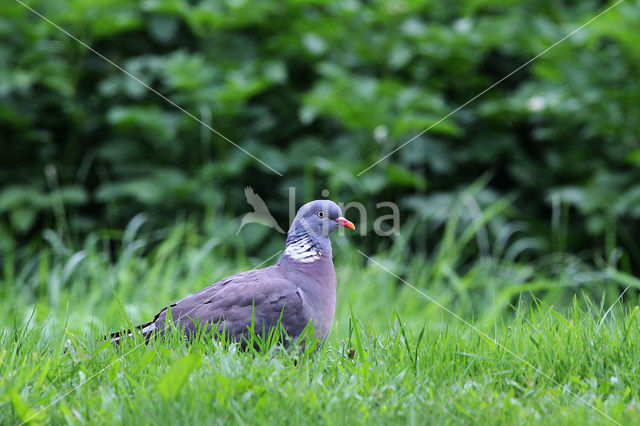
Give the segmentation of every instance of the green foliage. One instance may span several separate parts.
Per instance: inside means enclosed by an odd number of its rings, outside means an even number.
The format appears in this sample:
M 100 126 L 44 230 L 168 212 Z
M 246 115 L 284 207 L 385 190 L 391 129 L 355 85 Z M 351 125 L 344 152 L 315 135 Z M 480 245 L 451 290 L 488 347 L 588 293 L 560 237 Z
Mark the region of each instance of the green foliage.
M 483 194 L 489 204 L 507 194 L 516 194 L 513 208 L 500 213 L 501 220 L 527 221 L 530 236 L 547 241 L 541 253 L 557 249 L 609 251 L 619 245 L 637 259 L 640 247 L 628 233 L 639 221 L 640 131 L 637 116 L 640 93 L 638 78 L 640 7 L 637 1 L 627 0 L 531 64 L 359 177 L 358 173 L 428 127 L 604 9 L 602 2 L 478 1 L 438 2 L 206 1 L 186 2 L 169 0 L 68 2 L 30 1 L 32 7 L 206 123 L 284 174 L 281 178 L 16 2 L 4 4 L 0 25 L 0 128 L 3 143 L 0 161 L 0 229 L 27 236 L 47 227 L 60 228 L 65 220 L 75 236 L 100 226 L 124 225 L 137 211 L 150 211 L 157 219 L 174 217 L 176 212 L 245 211 L 244 185 L 252 185 L 273 207 L 283 203 L 289 186 L 297 187 L 303 199 L 316 198 L 323 187 L 331 190 L 331 198 L 375 202 L 390 199 L 399 202 L 406 220 L 436 216 L 466 186 L 488 170 L 492 177 Z M 562 210 L 567 245 L 557 248 L 548 236 L 558 230 L 549 218 Z M 273 211 L 281 221 L 288 214 L 284 206 Z
M 576 395 L 625 425 L 639 423 L 640 331 L 637 306 L 640 281 L 629 272 L 639 267 L 640 249 L 632 231 L 640 219 L 640 126 L 637 119 L 640 97 L 640 3 L 627 0 L 455 114 L 448 114 L 612 4 L 593 0 L 574 2 L 517 0 L 405 1 L 319 1 L 33 0 L 29 5 L 140 80 L 136 81 L 18 3 L 3 3 L 0 33 L 0 420 L 12 423 L 147 423 L 154 418 L 169 423 L 274 423 L 286 412 L 289 423 L 432 423 L 535 424 L 548 417 L 562 424 L 608 423 Z M 235 343 L 200 340 L 188 346 L 174 336 L 145 345 L 134 336 L 117 350 L 99 337 L 151 317 L 159 308 L 227 275 L 257 266 L 281 249 L 283 241 L 257 226 L 237 237 L 237 215 L 248 210 L 242 189 L 253 185 L 283 225 L 289 186 L 297 188 L 298 204 L 329 188 L 332 200 L 364 202 L 373 213 L 377 202 L 395 200 L 402 210 L 402 233 L 394 238 L 333 239 L 339 285 L 336 318 L 329 341 L 318 350 L 282 350 L 270 335 L 244 354 Z M 282 173 L 279 177 L 206 127 L 210 126 Z M 429 127 L 426 132 L 363 175 L 359 172 Z M 492 342 L 441 310 L 434 300 L 496 340 Z M 193 118 L 142 86 L 141 81 L 185 109 Z M 431 302 L 379 266 L 393 272 L 431 298 Z M 539 372 L 516 359 L 510 351 L 539 368 Z
M 196 342 L 186 344 L 175 327 L 165 339 L 152 339 L 147 346 L 139 335 L 126 339 L 116 348 L 102 338 L 105 334 L 149 319 L 163 306 L 235 272 L 275 262 L 283 241 L 276 241 L 271 259 L 242 258 L 242 239 L 232 238 L 237 230 L 222 218 L 205 225 L 219 231 L 213 239 L 192 219 L 167 229 L 150 229 L 146 215 L 137 215 L 122 232 L 91 232 L 76 250 L 54 231 L 46 232 L 47 249 L 25 245 L 3 259 L 0 291 L 0 418 L 13 423 L 31 420 L 46 423 L 146 423 L 159 419 L 168 423 L 271 423 L 279 419 L 292 423 L 423 422 L 426 418 L 436 423 L 535 424 L 551 415 L 560 424 L 608 423 L 606 418 L 577 398 L 581 398 L 623 424 L 638 423 L 640 331 L 637 306 L 640 280 L 608 264 L 596 269 L 568 254 L 527 263 L 513 261 L 532 242 L 519 236 L 516 224 L 505 224 L 496 235 L 488 224 L 509 204 L 501 199 L 469 223 L 464 221 L 464 205 L 456 204 L 444 226 L 442 242 L 434 252 L 416 256 L 402 238 L 410 238 L 413 230 L 405 228 L 397 242 L 367 261 L 347 239 L 337 234 L 333 241 L 339 282 L 335 322 L 327 343 L 319 347 L 283 350 L 274 334 L 260 340 L 250 334 L 249 351 L 228 340 L 214 341 L 204 332 Z M 483 336 L 439 307 L 437 302 L 487 335 Z M 376 264 L 380 264 L 416 288 L 413 289 Z M 462 195 L 472 200 L 481 184 Z M 538 368 L 539 372 L 515 357 L 513 353 Z M 619 298 L 620 286 L 628 290 Z

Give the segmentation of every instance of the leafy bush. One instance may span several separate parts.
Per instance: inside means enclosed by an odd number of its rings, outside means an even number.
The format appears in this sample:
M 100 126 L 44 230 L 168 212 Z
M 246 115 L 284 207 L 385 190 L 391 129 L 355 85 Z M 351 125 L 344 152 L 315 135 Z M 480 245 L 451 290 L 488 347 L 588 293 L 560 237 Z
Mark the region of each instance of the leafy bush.
M 67 220 L 76 234 L 103 225 L 123 226 L 140 209 L 171 219 L 177 212 L 246 211 L 243 186 L 253 185 L 283 219 L 288 186 L 295 186 L 305 199 L 318 198 L 321 189 L 328 188 L 333 199 L 366 201 L 397 200 L 403 209 L 403 220 L 421 219 L 442 220 L 460 190 L 488 171 L 492 179 L 476 197 L 480 210 L 509 193 L 516 201 L 496 219 L 526 221 L 533 236 L 549 241 L 543 251 L 623 248 L 639 260 L 640 248 L 630 232 L 640 220 L 640 162 L 639 125 L 640 3 L 627 0 L 452 116 L 439 120 L 613 3 L 512 0 L 508 2 L 467 0 L 455 2 L 263 1 L 181 1 L 170 0 L 32 1 L 30 6 L 222 134 L 282 173 L 282 178 L 16 2 L 5 3 L 0 21 L 0 128 L 3 151 L 0 161 L 0 228 L 24 238 Z M 431 129 L 364 174 L 357 174 L 431 125 Z M 550 235 L 563 231 L 560 248 Z

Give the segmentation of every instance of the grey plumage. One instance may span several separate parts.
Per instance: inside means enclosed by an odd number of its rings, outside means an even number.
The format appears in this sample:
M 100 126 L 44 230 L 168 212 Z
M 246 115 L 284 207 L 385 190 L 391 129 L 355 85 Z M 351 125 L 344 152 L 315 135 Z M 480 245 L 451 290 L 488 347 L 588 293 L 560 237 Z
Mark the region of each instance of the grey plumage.
M 299 210 L 289 230 L 284 254 L 277 264 L 263 269 L 244 272 L 225 278 L 161 310 L 153 320 L 135 327 L 140 332 L 148 338 L 165 332 L 168 307 L 173 321 L 188 337 L 194 336 L 199 326 L 209 330 L 213 327 L 236 340 L 243 340 L 248 334 L 253 320 L 255 333 L 259 334 L 263 329 L 269 331 L 280 321 L 288 336 L 295 339 L 301 334 L 308 323 L 312 322 L 315 337 L 322 340 L 327 336 L 331 328 L 335 311 L 337 281 L 333 263 L 329 235 L 340 225 L 354 229 L 352 223 L 343 218 L 339 206 L 328 200 L 317 200 L 306 204 Z M 111 341 L 117 344 L 123 336 L 131 335 L 131 331 L 111 333 Z

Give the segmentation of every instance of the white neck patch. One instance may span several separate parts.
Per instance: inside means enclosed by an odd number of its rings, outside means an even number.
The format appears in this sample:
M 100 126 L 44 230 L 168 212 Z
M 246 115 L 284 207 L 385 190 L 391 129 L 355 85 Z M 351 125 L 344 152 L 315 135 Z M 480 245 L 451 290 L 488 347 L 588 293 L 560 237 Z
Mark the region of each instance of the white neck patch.
M 303 263 L 311 263 L 319 260 L 322 253 L 315 248 L 307 236 L 305 236 L 289 244 L 284 251 L 284 255 L 295 261 Z

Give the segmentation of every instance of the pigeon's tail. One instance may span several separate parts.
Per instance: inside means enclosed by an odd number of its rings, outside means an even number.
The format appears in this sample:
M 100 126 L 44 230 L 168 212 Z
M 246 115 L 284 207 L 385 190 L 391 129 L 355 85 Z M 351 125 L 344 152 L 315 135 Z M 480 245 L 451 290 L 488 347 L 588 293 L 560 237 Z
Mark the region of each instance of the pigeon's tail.
M 138 330 L 145 338 L 145 342 L 148 342 L 156 328 L 156 327 L 153 321 L 145 323 L 135 326 L 133 331 L 131 330 L 125 330 L 112 333 L 104 338 L 109 339 L 113 345 L 117 345 L 120 343 L 121 339 L 133 336 L 134 330 Z

